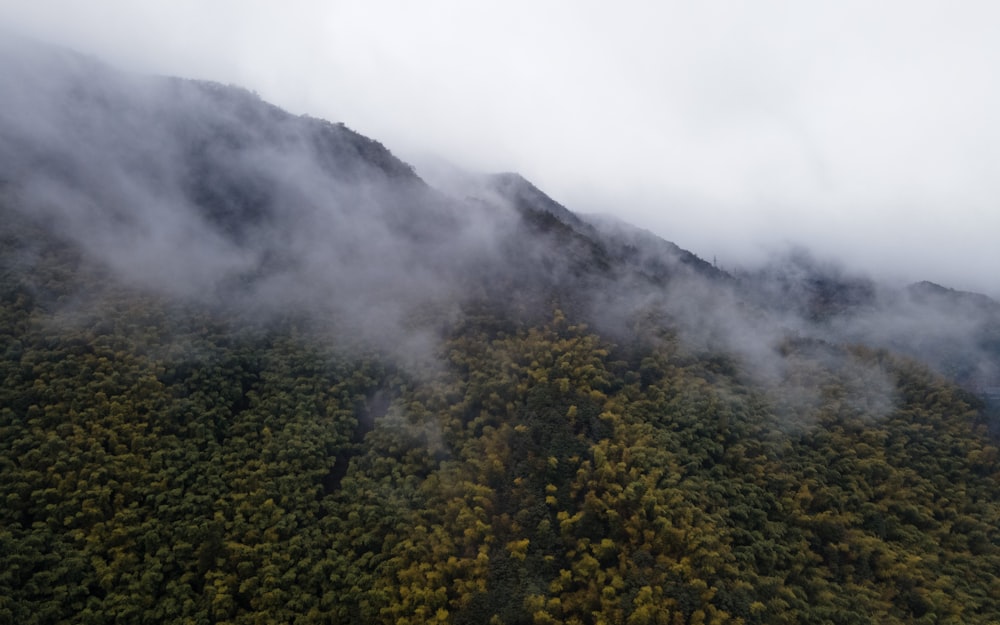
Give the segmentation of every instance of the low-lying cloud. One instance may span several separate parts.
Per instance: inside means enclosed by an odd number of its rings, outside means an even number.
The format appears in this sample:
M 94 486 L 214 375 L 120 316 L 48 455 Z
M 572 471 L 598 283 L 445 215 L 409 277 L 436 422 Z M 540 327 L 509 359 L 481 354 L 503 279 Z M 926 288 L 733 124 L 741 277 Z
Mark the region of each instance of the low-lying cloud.
M 5 181 L 3 201 L 52 228 L 127 283 L 174 298 L 220 306 L 243 315 L 301 315 L 324 323 L 339 336 L 371 344 L 405 361 L 433 362 L 438 330 L 478 296 L 513 313 L 548 314 L 557 299 L 613 337 L 626 335 L 637 316 L 650 313 L 662 319 L 690 351 L 731 354 L 750 378 L 768 387 L 799 389 L 803 406 L 821 403 L 796 377 L 797 362 L 782 351 L 790 342 L 816 340 L 827 345 L 861 343 L 913 354 L 974 390 L 999 385 L 997 305 L 992 301 L 925 286 L 912 289 L 881 285 L 803 254 L 776 261 L 772 267 L 733 276 L 653 235 L 613 220 L 577 217 L 517 175 L 479 176 L 441 167 L 430 186 L 382 146 L 337 124 L 288 114 L 245 91 L 216 84 L 121 74 L 90 60 L 47 48 L 29 48 L 0 62 L 4 81 L 22 86 L 0 104 L 0 177 Z M 885 373 L 839 349 L 823 349 L 812 355 L 852 384 L 867 379 L 871 388 L 854 394 L 871 410 L 885 412 L 892 403 L 892 390 Z
M 12 1 L 0 5 L 0 22 L 101 56 L 129 68 L 244 84 L 289 110 L 345 122 L 408 157 L 429 151 L 476 170 L 520 172 L 575 211 L 613 213 L 730 268 L 761 260 L 787 243 L 803 245 L 856 269 L 909 281 L 928 280 L 1000 296 L 993 268 L 1000 265 L 1000 249 L 992 240 L 1000 225 L 993 199 L 1000 194 L 995 172 L 1000 161 L 1000 129 L 994 112 L 1000 103 L 1000 49 L 994 32 L 1000 13 L 993 2 L 890 1 L 873 4 L 852 0 L 827 6 L 782 1 L 693 3 L 464 3 L 447 1 L 418 6 L 403 2 L 329 3 L 302 0 L 280 6 L 262 2 L 107 2 L 102 3 Z

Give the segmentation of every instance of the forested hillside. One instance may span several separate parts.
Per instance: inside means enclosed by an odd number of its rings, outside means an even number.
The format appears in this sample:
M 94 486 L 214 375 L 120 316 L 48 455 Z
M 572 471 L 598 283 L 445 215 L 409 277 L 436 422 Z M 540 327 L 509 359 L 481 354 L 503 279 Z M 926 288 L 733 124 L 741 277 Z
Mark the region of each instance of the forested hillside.
M 913 363 L 876 350 L 790 342 L 782 348 L 789 378 L 767 388 L 750 383 L 727 355 L 691 353 L 652 319 L 628 343 L 613 345 L 554 308 L 548 322 L 533 327 L 473 309 L 447 329 L 439 368 L 415 374 L 390 365 L 378 354 L 341 353 L 336 342 L 312 332 L 308 320 L 289 318 L 255 326 L 234 324 L 217 314 L 120 287 L 100 287 L 103 277 L 64 245 L 38 237 L 28 243 L 4 238 L 2 402 L 2 616 L 11 623 L 102 622 L 524 622 L 733 623 L 996 622 L 1000 553 L 999 456 L 973 398 Z M 874 367 L 892 382 L 891 407 L 860 378 Z
M 13 127 L 23 107 L 0 114 L 0 396 L 0 623 L 506 623 L 649 624 L 744 623 L 995 623 L 1000 621 L 1000 465 L 996 418 L 978 392 L 996 378 L 996 302 L 926 286 L 911 289 L 912 299 L 887 307 L 885 287 L 787 269 L 735 277 L 648 233 L 582 220 L 516 175 L 494 176 L 463 197 L 429 187 L 383 147 L 342 127 L 290 116 L 240 90 L 171 80 L 134 96 L 126 79 L 100 81 L 67 119 L 67 103 L 48 103 L 61 114 Z M 71 142 L 38 143 L 54 131 L 77 133 Z M 176 110 L 154 96 L 162 89 L 180 95 Z M 915 343 L 893 320 L 925 333 Z

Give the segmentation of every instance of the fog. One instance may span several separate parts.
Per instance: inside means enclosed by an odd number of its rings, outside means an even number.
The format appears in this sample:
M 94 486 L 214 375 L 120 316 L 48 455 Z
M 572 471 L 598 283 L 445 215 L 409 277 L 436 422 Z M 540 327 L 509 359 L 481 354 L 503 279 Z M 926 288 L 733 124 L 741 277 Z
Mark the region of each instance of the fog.
M 17 86 L 0 106 L 0 202 L 81 249 L 83 258 L 103 268 L 115 281 L 178 301 L 203 304 L 257 319 L 287 315 L 322 321 L 339 339 L 371 344 L 401 358 L 428 358 L 431 326 L 412 322 L 418 311 L 442 324 L 455 314 L 468 272 L 483 264 L 497 264 L 495 245 L 516 223 L 512 211 L 502 206 L 460 205 L 426 185 L 380 144 L 330 122 L 291 115 L 242 90 L 214 84 L 120 73 L 96 61 L 60 50 L 8 41 L 0 46 L 0 82 Z
M 0 24 L 97 54 L 125 68 L 240 84 L 291 111 L 341 122 L 382 142 L 419 169 L 427 158 L 443 159 L 477 172 L 518 171 L 571 210 L 614 214 L 729 268 L 759 263 L 789 245 L 801 245 L 856 270 L 905 283 L 926 280 L 1000 296 L 993 268 L 1000 266 L 1000 213 L 993 199 L 1000 194 L 1000 143 L 997 27 L 1000 10 L 990 2 L 842 2 L 823 6 L 784 1 L 691 3 L 502 2 L 319 2 L 304 0 L 279 5 L 263 2 L 94 2 L 6 0 L 0 4 Z
M 438 161 L 426 181 L 380 144 L 336 123 L 288 113 L 245 90 L 211 83 L 124 73 L 72 52 L 9 41 L 1 46 L 0 81 L 17 86 L 0 106 L 0 200 L 74 244 L 117 279 L 133 287 L 255 319 L 296 316 L 318 323 L 335 343 L 375 347 L 416 372 L 436 368 L 440 331 L 478 300 L 514 316 L 545 319 L 557 302 L 613 340 L 627 341 L 643 318 L 657 318 L 692 354 L 725 354 L 749 381 L 783 391 L 789 422 L 808 422 L 826 401 L 809 381 L 810 366 L 837 372 L 861 411 L 881 416 L 894 404 L 893 384 L 879 365 L 864 362 L 839 346 L 860 343 L 915 356 L 975 391 L 1000 386 L 1000 305 L 990 299 L 926 284 L 910 288 L 872 279 L 839 262 L 819 260 L 805 250 L 772 259 L 769 265 L 728 273 L 651 233 L 613 218 L 575 215 L 517 174 L 486 176 Z

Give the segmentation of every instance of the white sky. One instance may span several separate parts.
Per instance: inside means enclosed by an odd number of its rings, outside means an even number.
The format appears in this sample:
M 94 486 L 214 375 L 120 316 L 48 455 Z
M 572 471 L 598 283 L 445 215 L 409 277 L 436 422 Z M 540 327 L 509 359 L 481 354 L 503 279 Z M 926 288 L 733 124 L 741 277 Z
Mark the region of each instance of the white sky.
M 124 68 L 239 84 L 290 111 L 344 122 L 415 164 L 430 154 L 473 170 L 520 172 L 573 211 L 612 213 L 725 266 L 760 260 L 770 251 L 792 242 L 881 277 L 934 281 L 1000 296 L 1000 2 L 854 1 L 505 1 L 133 0 L 0 0 L 0 24 L 96 55 Z

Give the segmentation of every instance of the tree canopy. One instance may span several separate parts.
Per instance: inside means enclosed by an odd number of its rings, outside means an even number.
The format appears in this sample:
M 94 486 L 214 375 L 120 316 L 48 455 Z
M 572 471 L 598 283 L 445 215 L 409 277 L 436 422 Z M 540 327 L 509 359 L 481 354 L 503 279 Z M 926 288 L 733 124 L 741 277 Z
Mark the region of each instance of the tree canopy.
M 99 284 L 101 278 L 65 248 L 36 249 L 31 271 L 7 271 L 0 286 L 0 464 L 0 621 L 15 623 L 629 623 L 996 623 L 1000 580 L 1000 456 L 976 400 L 914 362 L 866 348 L 790 342 L 782 351 L 788 366 L 780 384 L 758 385 L 726 353 L 692 353 L 664 326 L 617 345 L 555 308 L 546 322 L 511 321 L 477 308 L 452 324 L 438 350 L 439 366 L 415 373 L 378 354 L 348 350 L 292 318 L 257 325 L 234 321 L 206 308 L 165 302 L 150 294 L 111 285 L 86 293 L 67 291 L 68 280 Z M 890 407 L 865 399 L 863 372 L 876 368 L 892 382 Z M 24 261 L 24 248 L 5 241 L 5 267 Z

